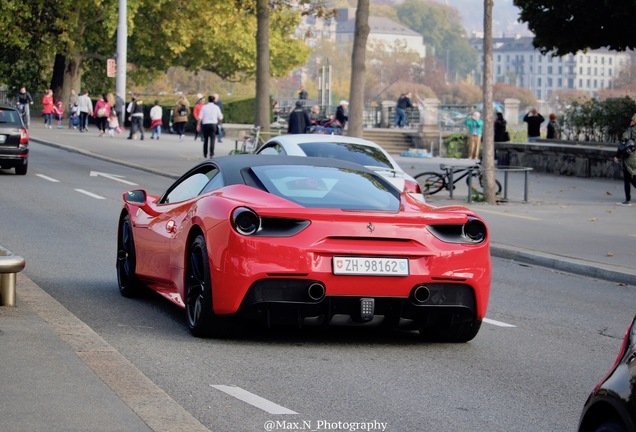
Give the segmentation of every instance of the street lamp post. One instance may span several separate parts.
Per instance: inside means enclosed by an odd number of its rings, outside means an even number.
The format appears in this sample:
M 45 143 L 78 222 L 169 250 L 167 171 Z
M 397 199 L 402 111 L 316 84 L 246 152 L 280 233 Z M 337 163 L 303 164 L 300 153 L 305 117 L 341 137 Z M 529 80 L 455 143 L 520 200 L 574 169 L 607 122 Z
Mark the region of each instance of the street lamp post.
M 126 98 L 126 76 L 127 54 L 127 0 L 119 0 L 119 15 L 117 35 L 117 48 L 116 59 L 117 63 L 116 74 L 116 92 L 125 102 Z M 119 115 L 120 125 L 123 127 L 124 116 L 122 111 Z

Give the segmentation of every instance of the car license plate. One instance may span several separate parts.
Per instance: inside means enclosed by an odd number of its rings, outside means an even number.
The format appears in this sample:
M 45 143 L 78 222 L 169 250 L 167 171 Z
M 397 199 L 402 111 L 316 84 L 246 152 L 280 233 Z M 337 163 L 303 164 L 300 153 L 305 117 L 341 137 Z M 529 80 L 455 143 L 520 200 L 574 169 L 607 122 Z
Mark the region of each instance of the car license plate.
M 337 275 L 367 275 L 390 276 L 405 276 L 409 275 L 409 264 L 407 258 L 364 257 L 335 256 L 333 259 L 333 273 Z

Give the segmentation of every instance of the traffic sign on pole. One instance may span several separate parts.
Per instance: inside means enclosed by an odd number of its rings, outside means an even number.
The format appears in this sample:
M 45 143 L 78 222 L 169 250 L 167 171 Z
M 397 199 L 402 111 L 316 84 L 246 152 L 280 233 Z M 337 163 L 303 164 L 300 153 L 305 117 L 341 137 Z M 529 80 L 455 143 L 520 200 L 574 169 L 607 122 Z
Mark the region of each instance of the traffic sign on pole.
M 115 77 L 116 75 L 116 63 L 115 59 L 107 59 L 107 77 Z

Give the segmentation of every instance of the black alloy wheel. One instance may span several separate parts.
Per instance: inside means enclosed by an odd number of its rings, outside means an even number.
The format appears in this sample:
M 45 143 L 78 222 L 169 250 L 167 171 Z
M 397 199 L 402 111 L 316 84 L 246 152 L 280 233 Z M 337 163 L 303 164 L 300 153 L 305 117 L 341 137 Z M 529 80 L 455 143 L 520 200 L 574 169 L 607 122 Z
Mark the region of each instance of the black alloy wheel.
M 126 297 L 133 297 L 139 294 L 141 285 L 136 276 L 136 254 L 131 221 L 129 215 L 125 215 L 120 222 L 118 233 L 117 258 L 117 274 L 120 293 Z
M 202 235 L 198 235 L 192 242 L 189 249 L 187 267 L 185 293 L 185 305 L 188 328 L 192 334 L 197 337 L 216 337 L 221 336 L 224 329 L 220 319 L 213 311 L 212 296 L 212 285 L 209 260 L 205 240 Z

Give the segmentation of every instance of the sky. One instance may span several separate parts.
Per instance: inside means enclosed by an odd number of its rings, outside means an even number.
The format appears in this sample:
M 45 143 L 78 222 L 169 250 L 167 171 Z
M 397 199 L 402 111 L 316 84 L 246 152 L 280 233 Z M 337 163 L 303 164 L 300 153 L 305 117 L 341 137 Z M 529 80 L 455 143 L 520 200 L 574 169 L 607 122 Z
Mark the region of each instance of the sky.
M 493 13 L 493 37 L 499 37 L 503 34 L 507 36 L 512 36 L 516 34 L 527 35 L 531 34 L 528 29 L 526 24 L 517 22 L 520 10 L 513 5 L 513 0 L 494 0 Z M 435 0 L 436 2 L 450 6 L 459 10 L 462 18 L 462 22 L 469 35 L 474 31 L 483 32 L 483 16 L 484 2 L 480 0 Z

